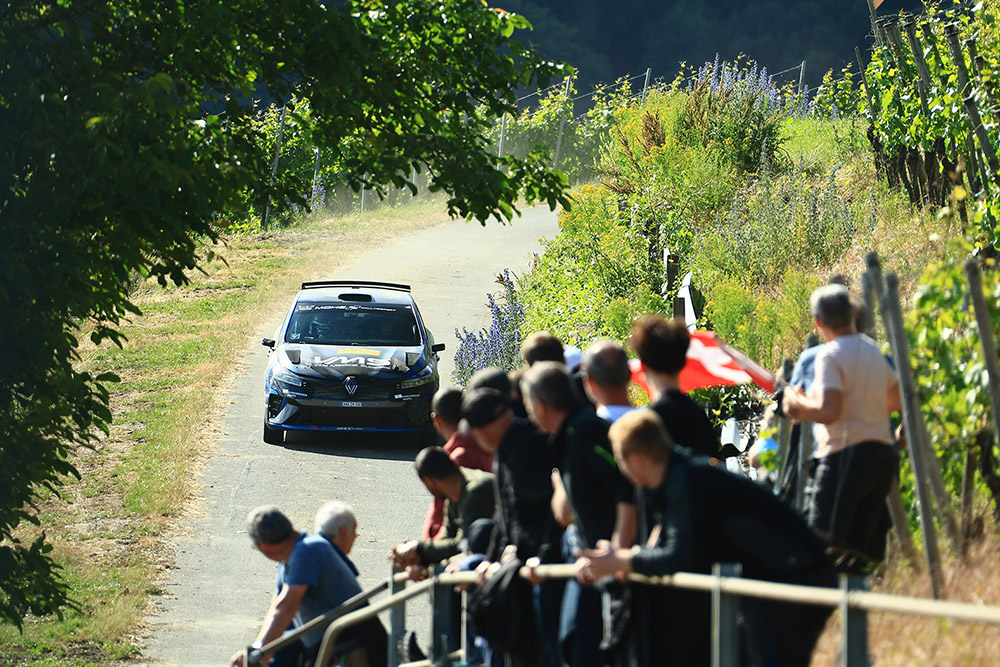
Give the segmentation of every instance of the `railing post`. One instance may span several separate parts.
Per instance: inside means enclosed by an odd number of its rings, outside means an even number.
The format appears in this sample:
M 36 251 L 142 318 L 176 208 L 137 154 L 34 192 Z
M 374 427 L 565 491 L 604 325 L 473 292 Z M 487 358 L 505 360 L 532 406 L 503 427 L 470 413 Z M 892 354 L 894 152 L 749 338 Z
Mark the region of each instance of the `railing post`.
M 283 105 L 280 118 L 279 131 L 275 149 L 275 153 L 272 165 L 272 171 L 270 183 L 270 187 L 273 188 L 275 182 L 283 139 L 283 135 L 286 119 L 287 105 Z M 262 230 L 266 232 L 269 228 L 269 222 L 272 198 L 269 192 L 266 206 L 262 222 Z
M 790 445 L 792 425 L 791 420 L 786 416 L 782 415 L 778 420 L 778 435 L 777 439 L 779 460 L 780 460 L 780 472 L 779 479 L 782 479 L 786 473 L 786 469 Z M 785 358 L 782 363 L 781 377 L 786 383 L 790 380 L 794 364 L 791 359 Z
M 867 591 L 869 587 L 867 577 L 840 575 L 840 588 L 843 594 L 840 606 L 843 628 L 843 635 L 840 653 L 840 667 L 867 667 L 870 663 L 868 653 L 868 635 L 867 610 L 849 607 L 849 596 L 852 591 Z
M 739 663 L 739 635 L 738 628 L 739 596 L 722 592 L 721 584 L 724 577 L 740 578 L 742 568 L 740 564 L 723 564 L 715 563 L 713 567 L 714 584 L 712 592 L 712 667 L 736 667 Z
M 448 585 L 435 583 L 430 591 L 432 615 L 431 624 L 430 659 L 432 665 L 451 665 L 449 655 L 455 647 L 456 639 L 453 634 L 452 623 L 453 616 L 452 595 L 452 586 Z M 435 576 L 443 572 L 443 568 L 435 567 Z
M 552 165 L 552 169 L 556 169 L 559 161 L 565 123 L 566 117 L 566 110 L 564 109 L 561 115 L 558 137 L 553 161 Z M 567 106 L 571 106 L 572 103 L 569 97 L 572 77 L 567 75 L 564 93 L 564 102 Z
M 644 84 L 641 99 L 641 103 L 645 103 L 651 75 L 651 68 L 647 68 L 645 76 Z
M 896 365 L 903 407 L 903 417 L 906 429 L 919 513 L 930 580 L 932 597 L 939 598 L 943 584 L 940 556 L 937 543 L 937 533 L 932 514 L 932 500 L 928 486 L 928 467 L 932 462 L 923 460 L 930 448 L 924 445 L 922 438 L 926 431 L 923 422 L 909 358 L 909 349 L 903 325 L 898 296 L 898 278 L 890 273 L 886 278 L 886 289 L 881 300 L 881 310 L 886 317 L 892 350 Z M 942 512 L 950 512 L 950 508 L 942 508 Z M 938 498 L 939 503 L 948 498 Z
M 479 653 L 478 649 L 475 645 L 475 636 L 473 624 L 470 621 L 468 610 L 468 591 L 464 589 L 461 593 L 461 649 L 463 663 L 472 664 L 474 657 L 478 662 L 482 662 L 482 658 Z
M 321 153 L 320 148 L 316 147 L 315 152 L 316 158 L 315 162 L 311 196 L 310 205 L 311 209 L 315 209 L 316 203 L 316 196 L 318 183 L 318 179 L 321 163 Z
M 391 608 L 389 615 L 389 625 L 387 655 L 387 667 L 396 667 L 400 664 L 398 647 L 403 638 L 406 628 L 405 604 L 400 604 Z M 394 576 L 397 572 L 390 566 L 389 585 L 389 591 L 390 597 L 403 590 L 406 586 L 405 581 L 397 582 Z
M 505 112 L 502 116 L 501 125 L 501 129 L 500 136 L 498 144 L 498 157 L 502 157 L 504 148 L 505 139 L 507 123 L 507 115 Z

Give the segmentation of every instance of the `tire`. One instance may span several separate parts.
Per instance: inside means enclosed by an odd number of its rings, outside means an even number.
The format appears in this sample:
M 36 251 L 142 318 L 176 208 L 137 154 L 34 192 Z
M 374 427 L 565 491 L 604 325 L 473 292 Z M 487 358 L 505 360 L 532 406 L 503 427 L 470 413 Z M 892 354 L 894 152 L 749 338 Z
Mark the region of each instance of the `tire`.
M 269 427 L 265 421 L 263 429 L 263 440 L 266 444 L 275 445 L 282 445 L 284 442 L 284 430 L 280 429 L 276 429 Z

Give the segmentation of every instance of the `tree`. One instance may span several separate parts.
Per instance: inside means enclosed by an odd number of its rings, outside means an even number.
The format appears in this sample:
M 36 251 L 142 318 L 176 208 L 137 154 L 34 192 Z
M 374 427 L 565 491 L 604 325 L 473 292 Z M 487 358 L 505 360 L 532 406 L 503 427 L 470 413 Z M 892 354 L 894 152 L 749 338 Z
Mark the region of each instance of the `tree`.
M 516 29 L 529 27 L 523 18 L 465 0 L 218 1 L 202 0 L 12 0 L 0 13 L 0 296 L 2 356 L 0 360 L 0 619 L 20 626 L 25 613 L 59 613 L 69 598 L 42 537 L 28 546 L 18 540 L 16 530 L 23 521 L 35 521 L 33 505 L 44 488 L 55 491 L 66 475 L 77 474 L 69 459 L 75 448 L 90 445 L 111 420 L 104 384 L 116 378 L 92 375 L 75 367 L 80 331 L 89 331 L 93 342 L 122 342 L 118 324 L 132 311 L 127 286 L 136 274 L 182 284 L 199 262 L 199 240 L 218 238 L 220 221 L 272 196 L 301 198 L 306 189 L 295 174 L 269 186 L 270 164 L 254 125 L 255 96 L 285 102 L 295 97 L 309 102 L 310 135 L 318 147 L 336 152 L 353 187 L 409 186 L 413 170 L 429 172 L 431 189 L 447 191 L 449 213 L 467 218 L 509 220 L 518 200 L 564 203 L 565 178 L 545 167 L 542 155 L 496 158 L 487 151 L 486 132 L 495 116 L 515 111 L 514 88 L 544 84 L 563 72 L 511 38 Z

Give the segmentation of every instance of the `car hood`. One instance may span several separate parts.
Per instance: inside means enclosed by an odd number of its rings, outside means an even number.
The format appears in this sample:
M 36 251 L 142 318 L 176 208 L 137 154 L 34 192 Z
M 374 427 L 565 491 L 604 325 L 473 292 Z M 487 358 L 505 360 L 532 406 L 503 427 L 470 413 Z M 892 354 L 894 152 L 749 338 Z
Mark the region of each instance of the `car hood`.
M 325 379 L 339 379 L 348 375 L 361 376 L 403 377 L 422 370 L 428 364 L 421 347 L 375 347 L 286 344 L 281 347 L 279 361 L 282 366 L 301 376 Z

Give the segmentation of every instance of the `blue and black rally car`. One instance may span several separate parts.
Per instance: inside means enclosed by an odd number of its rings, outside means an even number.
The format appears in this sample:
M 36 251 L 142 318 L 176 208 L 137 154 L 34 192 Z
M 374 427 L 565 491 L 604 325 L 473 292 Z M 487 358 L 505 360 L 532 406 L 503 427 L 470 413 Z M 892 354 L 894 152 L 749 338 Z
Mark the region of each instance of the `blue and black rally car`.
M 265 412 L 263 439 L 268 444 L 282 444 L 286 430 L 400 432 L 431 431 L 430 402 L 439 385 L 438 354 L 446 345 L 434 342 L 432 334 L 427 330 L 407 285 L 366 281 L 324 281 L 304 283 L 274 340 L 264 338 L 262 344 L 269 348 L 270 359 L 265 376 Z

